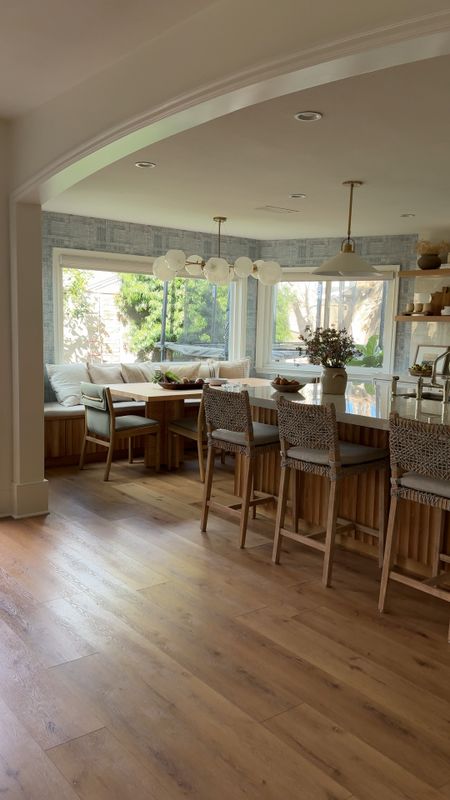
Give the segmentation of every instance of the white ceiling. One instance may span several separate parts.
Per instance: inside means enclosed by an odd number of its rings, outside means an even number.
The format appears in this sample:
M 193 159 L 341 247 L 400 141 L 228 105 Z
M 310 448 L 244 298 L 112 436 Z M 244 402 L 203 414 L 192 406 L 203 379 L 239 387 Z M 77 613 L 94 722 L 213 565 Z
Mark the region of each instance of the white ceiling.
M 0 113 L 0 117 L 12 117 L 44 103 L 111 65 L 142 45 L 147 44 L 166 31 L 211 4 L 212 0 L 125 0 L 26 0 L 0 0 Z
M 330 84 L 257 105 L 164 140 L 93 175 L 51 201 L 45 208 L 49 210 L 178 228 L 213 231 L 212 215 L 221 214 L 229 217 L 224 233 L 267 239 L 345 235 L 348 195 L 341 183 L 347 179 L 362 179 L 366 184 L 355 195 L 353 235 L 408 233 L 450 226 L 449 154 L 450 150 L 450 57 L 441 57 Z M 294 121 L 294 112 L 313 108 L 322 111 L 325 117 L 320 122 L 305 124 Z M 256 209 L 268 205 L 295 209 L 298 213 L 283 215 Z M 133 165 L 138 158 L 157 162 L 157 169 L 139 170 Z M 290 200 L 290 192 L 305 192 L 306 200 Z M 416 213 L 413 219 L 402 219 L 401 213 Z

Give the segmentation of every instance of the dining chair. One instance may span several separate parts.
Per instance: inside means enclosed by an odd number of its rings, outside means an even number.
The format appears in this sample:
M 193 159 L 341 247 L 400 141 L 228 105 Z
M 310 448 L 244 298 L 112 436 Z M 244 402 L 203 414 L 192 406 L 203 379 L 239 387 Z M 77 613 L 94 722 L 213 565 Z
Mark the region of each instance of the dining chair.
M 450 558 L 444 551 L 445 512 L 450 510 L 450 426 L 436 423 L 427 423 L 400 417 L 398 413 L 391 413 L 390 421 L 391 499 L 379 599 L 379 611 L 384 612 L 389 581 L 393 580 L 414 589 L 450 602 L 450 591 L 443 588 L 443 584 L 448 583 L 450 575 L 443 567 L 450 563 Z M 401 500 L 413 501 L 439 510 L 439 519 L 431 545 L 430 558 L 431 576 L 422 580 L 394 569 L 395 552 L 398 533 L 398 518 L 399 504 Z
M 186 439 L 196 442 L 199 466 L 200 480 L 203 484 L 205 480 L 205 452 L 207 445 L 203 397 L 202 396 L 196 417 L 191 416 L 187 416 L 176 419 L 169 423 L 168 428 L 168 465 L 169 469 L 179 466 L 180 458 L 180 449 L 183 445 L 183 440 Z
M 201 531 L 206 532 L 209 509 L 218 510 L 239 518 L 240 522 L 239 544 L 242 549 L 245 545 L 249 508 L 255 512 L 257 506 L 274 500 L 273 495 L 253 491 L 253 474 L 255 462 L 259 455 L 271 451 L 279 451 L 279 442 L 278 427 L 252 421 L 248 391 L 229 391 L 205 386 L 203 391 L 208 446 L 206 474 L 201 519 Z M 229 505 L 211 499 L 215 455 L 216 451 L 240 454 L 243 458 L 243 496 L 239 502 Z
M 83 470 L 87 442 L 91 442 L 108 448 L 108 452 L 104 475 L 104 481 L 108 480 L 115 447 L 119 439 L 127 438 L 129 447 L 129 461 L 132 462 L 132 439 L 138 436 L 148 437 L 153 436 L 155 440 L 154 457 L 155 470 L 159 472 L 160 464 L 160 427 L 157 421 L 135 415 L 118 415 L 113 405 L 110 389 L 106 386 L 81 382 L 81 401 L 85 408 L 85 428 L 80 459 L 79 468 Z
M 336 532 L 338 522 L 341 532 L 359 528 L 357 523 L 337 517 L 339 498 L 343 480 L 349 476 L 372 471 L 379 471 L 378 529 L 364 526 L 364 532 L 378 538 L 379 562 L 381 567 L 387 516 L 388 494 L 387 488 L 388 454 L 386 449 L 339 441 L 335 408 L 333 404 L 315 406 L 291 401 L 281 396 L 277 401 L 278 421 L 281 445 L 281 470 L 272 560 L 276 563 L 280 563 L 281 543 L 285 537 L 324 553 L 322 581 L 325 586 L 330 586 L 333 564 Z M 298 534 L 298 479 L 301 473 L 310 473 L 327 478 L 329 486 L 326 526 Z M 290 474 L 292 469 L 294 477 L 293 518 L 293 531 L 284 527 Z M 317 541 L 316 537 L 325 534 L 325 541 Z

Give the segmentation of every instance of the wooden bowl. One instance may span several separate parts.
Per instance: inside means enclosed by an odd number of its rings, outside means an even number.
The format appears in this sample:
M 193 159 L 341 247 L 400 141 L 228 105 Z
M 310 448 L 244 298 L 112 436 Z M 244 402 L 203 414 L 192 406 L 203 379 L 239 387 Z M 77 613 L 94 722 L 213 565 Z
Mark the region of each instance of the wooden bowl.
M 196 389 L 198 390 L 202 390 L 204 384 L 199 384 L 194 381 L 188 382 L 159 382 L 159 385 L 163 388 L 169 390 L 177 390 L 181 391 L 186 390 L 192 390 Z
M 298 382 L 294 384 L 277 384 L 272 381 L 271 386 L 277 391 L 285 393 L 291 393 L 299 391 L 305 384 Z
M 412 369 L 414 368 L 409 368 L 409 373 L 411 376 L 418 377 L 431 377 L 432 373 L 432 369 L 430 369 L 425 371 L 423 370 L 419 371 Z

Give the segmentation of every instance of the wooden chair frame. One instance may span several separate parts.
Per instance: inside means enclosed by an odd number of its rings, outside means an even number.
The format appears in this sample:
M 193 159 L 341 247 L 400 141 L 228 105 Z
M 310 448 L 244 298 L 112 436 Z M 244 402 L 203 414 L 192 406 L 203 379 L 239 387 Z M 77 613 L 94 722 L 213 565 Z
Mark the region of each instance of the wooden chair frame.
M 199 407 L 197 418 L 197 431 L 189 431 L 181 425 L 177 424 L 178 420 L 174 420 L 168 424 L 168 467 L 170 470 L 173 466 L 178 467 L 180 460 L 180 454 L 179 449 L 181 444 L 180 439 L 188 439 L 196 442 L 199 465 L 200 481 L 205 483 L 205 452 L 207 448 L 206 427 L 204 409 L 204 401 L 202 397 Z
M 107 408 L 105 412 L 109 414 L 110 431 L 108 440 L 99 437 L 90 433 L 88 427 L 86 409 L 85 413 L 84 435 L 79 464 L 79 470 L 84 469 L 85 459 L 85 455 L 87 442 L 91 442 L 106 447 L 108 451 L 104 475 L 104 481 L 108 481 L 115 448 L 119 439 L 128 438 L 128 459 L 129 463 L 133 463 L 133 457 L 132 442 L 133 438 L 140 436 L 144 437 L 155 436 L 155 454 L 154 463 L 155 471 L 159 473 L 160 465 L 160 425 L 156 423 L 150 428 L 144 431 L 141 426 L 128 428 L 119 432 L 115 430 L 115 423 L 116 417 L 122 416 L 114 409 L 110 388 L 104 386 Z

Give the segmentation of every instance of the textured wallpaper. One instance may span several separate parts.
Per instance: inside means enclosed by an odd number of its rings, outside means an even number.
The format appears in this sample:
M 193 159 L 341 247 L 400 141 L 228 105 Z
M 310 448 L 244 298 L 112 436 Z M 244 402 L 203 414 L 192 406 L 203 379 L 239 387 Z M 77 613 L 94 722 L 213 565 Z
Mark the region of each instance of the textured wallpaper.
M 217 236 L 210 234 L 48 212 L 43 212 L 43 268 L 44 356 L 46 363 L 54 361 L 54 339 L 52 261 L 52 248 L 63 247 L 135 255 L 148 255 L 157 256 L 163 254 L 170 248 L 179 248 L 189 253 L 198 253 L 206 257 L 215 254 Z M 277 260 L 283 266 L 317 265 L 338 252 L 342 239 L 333 238 L 261 241 L 242 237 L 222 236 L 223 252 L 232 261 L 239 255 L 247 255 L 253 260 L 260 258 Z M 418 236 L 412 235 L 362 237 L 355 240 L 358 253 L 369 260 L 372 265 L 398 264 L 404 269 L 414 268 L 416 264 L 415 245 Z M 248 295 L 247 353 L 254 362 L 256 341 L 256 316 L 257 282 L 250 279 Z M 395 369 L 400 371 L 406 368 L 410 357 L 411 337 L 411 325 L 399 323 L 397 327 L 397 339 Z M 408 281 L 402 281 L 400 286 L 399 307 L 403 309 L 412 292 Z

